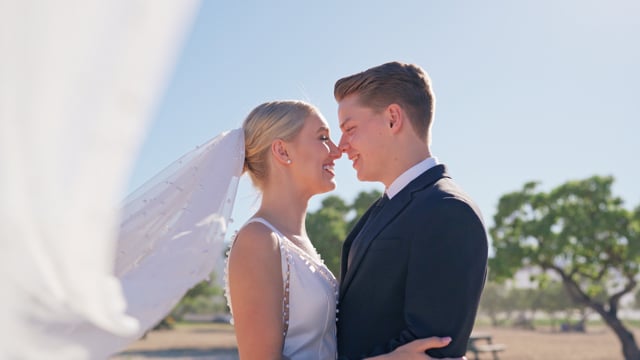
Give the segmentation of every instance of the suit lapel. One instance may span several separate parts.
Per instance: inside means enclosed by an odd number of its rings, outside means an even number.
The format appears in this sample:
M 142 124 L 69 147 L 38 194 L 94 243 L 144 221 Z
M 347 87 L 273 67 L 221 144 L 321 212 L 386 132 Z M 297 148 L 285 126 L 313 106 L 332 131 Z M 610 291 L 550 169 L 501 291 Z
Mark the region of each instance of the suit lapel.
M 401 198 L 397 198 L 399 194 L 388 202 L 384 208 L 377 215 L 374 220 L 366 224 L 357 234 L 351 242 L 359 242 L 357 247 L 351 247 L 351 251 L 356 251 L 352 256 L 352 261 L 346 272 L 345 277 L 341 284 L 341 288 L 340 297 L 342 297 L 347 290 L 361 262 L 369 247 L 375 238 L 394 217 L 405 207 L 410 203 L 406 197 L 410 198 L 410 194 L 408 193 Z M 348 252 L 342 256 L 348 257 Z
M 423 189 L 432 185 L 438 180 L 443 177 L 449 177 L 446 173 L 446 169 L 444 165 L 437 165 L 419 176 L 410 183 L 392 199 L 385 206 L 371 223 L 364 226 L 366 219 L 371 213 L 371 207 L 348 236 L 343 247 L 342 259 L 340 295 L 340 300 L 344 296 L 358 268 L 371 244 L 382 230 L 412 201 L 413 193 Z M 353 254 L 351 266 L 347 269 L 347 261 L 348 253 L 349 249 L 357 251 Z M 359 241 L 357 248 L 352 248 L 351 246 L 354 241 Z
M 340 279 L 344 279 L 346 275 L 348 260 L 348 254 L 351 248 L 351 246 L 354 240 L 361 231 L 363 226 L 366 222 L 372 211 L 373 205 L 365 212 L 348 235 L 343 244 L 341 258 L 341 266 Z M 345 282 L 341 281 L 341 285 Z

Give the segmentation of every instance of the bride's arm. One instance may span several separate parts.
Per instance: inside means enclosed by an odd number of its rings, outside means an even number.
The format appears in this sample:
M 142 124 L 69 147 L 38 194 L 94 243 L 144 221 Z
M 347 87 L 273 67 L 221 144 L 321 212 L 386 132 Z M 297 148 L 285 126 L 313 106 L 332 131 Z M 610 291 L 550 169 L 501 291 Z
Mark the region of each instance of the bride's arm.
M 279 245 L 276 237 L 263 225 L 256 223 L 250 223 L 240 230 L 236 238 L 229 256 L 229 289 L 232 305 L 235 330 L 240 358 L 244 360 L 259 359 L 281 359 L 283 346 L 283 317 L 282 310 L 283 286 Z
M 414 359 L 418 360 L 433 359 L 424 352 L 429 349 L 444 347 L 450 343 L 451 339 L 450 337 L 429 337 L 431 338 L 418 339 L 397 348 L 393 352 L 365 359 L 372 360 L 409 360 Z M 444 360 L 467 360 L 464 356 L 460 358 L 444 358 Z

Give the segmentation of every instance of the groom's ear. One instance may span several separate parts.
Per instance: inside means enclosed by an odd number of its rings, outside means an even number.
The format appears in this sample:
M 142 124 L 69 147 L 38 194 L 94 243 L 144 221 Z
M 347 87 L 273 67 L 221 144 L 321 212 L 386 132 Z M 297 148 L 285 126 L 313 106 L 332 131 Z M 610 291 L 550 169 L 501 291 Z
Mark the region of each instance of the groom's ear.
M 401 107 L 397 104 L 393 103 L 388 106 L 386 110 L 387 119 L 389 128 L 392 133 L 397 133 L 402 128 L 404 119 L 404 113 Z

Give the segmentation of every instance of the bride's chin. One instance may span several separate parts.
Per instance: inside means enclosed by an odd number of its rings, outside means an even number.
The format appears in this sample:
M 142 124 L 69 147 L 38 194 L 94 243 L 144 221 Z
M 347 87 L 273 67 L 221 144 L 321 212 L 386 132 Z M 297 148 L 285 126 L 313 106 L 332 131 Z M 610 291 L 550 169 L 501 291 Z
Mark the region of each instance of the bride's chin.
M 321 193 L 325 193 L 330 192 L 336 189 L 337 186 L 335 182 L 333 181 L 331 181 L 330 184 L 329 184 L 323 189 Z

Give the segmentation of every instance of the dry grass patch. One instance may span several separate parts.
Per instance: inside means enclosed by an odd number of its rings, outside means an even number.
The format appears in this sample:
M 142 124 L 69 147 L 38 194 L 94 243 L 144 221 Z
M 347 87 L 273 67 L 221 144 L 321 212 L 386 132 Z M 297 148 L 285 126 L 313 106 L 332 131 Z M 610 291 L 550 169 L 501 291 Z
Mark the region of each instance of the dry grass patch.
M 619 342 L 613 333 L 605 326 L 587 326 L 587 333 L 568 333 L 554 332 L 547 328 L 539 328 L 534 331 L 509 328 L 495 328 L 487 326 L 479 326 L 474 331 L 492 334 L 493 342 L 506 345 L 506 350 L 499 353 L 499 360 L 623 360 Z M 116 360 L 188 359 L 207 360 L 237 359 L 236 344 L 232 326 L 224 324 L 180 324 L 172 330 L 153 331 L 145 338 L 134 343 L 122 354 L 111 359 Z M 640 329 L 634 329 L 636 340 L 640 342 Z M 480 359 L 492 359 L 492 354 L 481 354 Z M 475 359 L 472 353 L 466 354 L 469 360 Z

